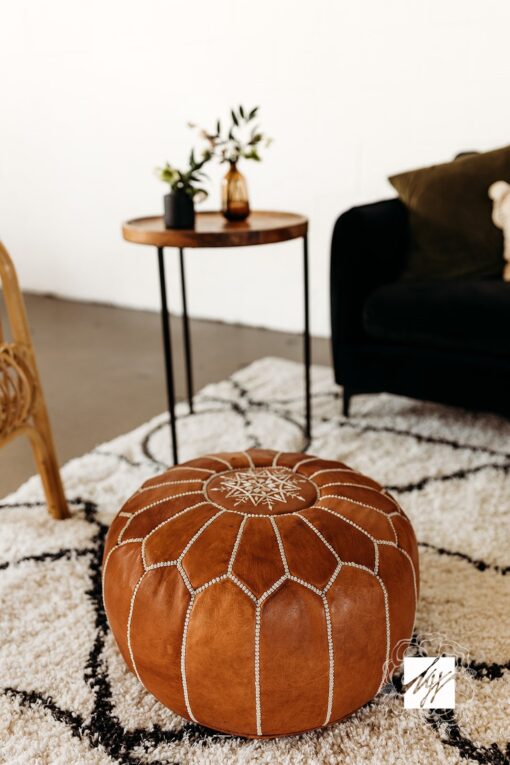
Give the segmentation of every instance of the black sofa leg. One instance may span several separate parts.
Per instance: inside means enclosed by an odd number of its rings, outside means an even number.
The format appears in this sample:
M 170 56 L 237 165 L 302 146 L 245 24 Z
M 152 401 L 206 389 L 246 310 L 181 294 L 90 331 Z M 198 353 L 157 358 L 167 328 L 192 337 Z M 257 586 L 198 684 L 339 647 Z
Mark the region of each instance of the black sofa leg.
M 347 418 L 349 417 L 350 401 L 351 397 L 351 393 L 349 389 L 344 385 L 343 392 L 343 416 Z

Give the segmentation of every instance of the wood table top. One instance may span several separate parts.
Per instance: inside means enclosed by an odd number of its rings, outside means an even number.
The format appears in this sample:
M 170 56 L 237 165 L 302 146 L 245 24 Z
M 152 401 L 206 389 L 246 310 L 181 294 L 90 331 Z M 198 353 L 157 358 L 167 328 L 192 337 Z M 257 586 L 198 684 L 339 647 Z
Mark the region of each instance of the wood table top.
M 165 229 L 163 216 L 151 216 L 129 220 L 123 224 L 122 233 L 125 240 L 136 243 L 164 247 L 192 248 L 231 247 L 275 243 L 302 237 L 308 232 L 308 221 L 306 217 L 294 213 L 270 211 L 253 211 L 245 221 L 237 222 L 227 221 L 221 212 L 196 212 L 196 220 L 194 229 Z

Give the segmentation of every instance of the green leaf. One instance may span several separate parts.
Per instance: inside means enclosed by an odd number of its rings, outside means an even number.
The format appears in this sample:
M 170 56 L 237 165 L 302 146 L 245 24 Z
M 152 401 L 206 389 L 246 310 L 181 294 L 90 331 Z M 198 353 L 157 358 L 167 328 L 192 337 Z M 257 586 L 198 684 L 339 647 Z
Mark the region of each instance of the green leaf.
M 203 188 L 198 187 L 191 189 L 191 196 L 194 197 L 198 195 L 203 199 L 207 198 L 208 194 L 207 190 Z
M 239 122 L 234 110 L 232 108 L 231 113 L 232 120 L 235 126 L 239 126 Z
M 244 110 L 241 104 L 239 107 L 239 113 L 242 119 L 243 118 L 244 120 L 245 116 Z
M 252 120 L 256 115 L 260 107 L 257 106 L 250 111 L 248 117 L 248 121 Z

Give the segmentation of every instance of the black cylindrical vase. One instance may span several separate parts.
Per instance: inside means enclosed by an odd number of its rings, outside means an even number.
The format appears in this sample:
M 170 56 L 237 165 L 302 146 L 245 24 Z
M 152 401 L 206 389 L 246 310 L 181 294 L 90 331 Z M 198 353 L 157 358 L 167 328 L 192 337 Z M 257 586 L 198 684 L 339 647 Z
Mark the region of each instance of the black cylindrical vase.
M 194 227 L 195 219 L 195 213 L 193 199 L 182 191 L 173 191 L 164 196 L 164 215 L 165 227 L 168 229 L 189 229 Z

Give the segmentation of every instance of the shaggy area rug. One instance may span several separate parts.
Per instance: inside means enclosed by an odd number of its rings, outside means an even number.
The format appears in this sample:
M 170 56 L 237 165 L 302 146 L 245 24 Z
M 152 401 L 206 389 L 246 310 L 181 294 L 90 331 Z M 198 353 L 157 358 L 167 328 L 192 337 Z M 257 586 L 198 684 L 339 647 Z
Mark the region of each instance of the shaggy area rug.
M 372 702 L 346 720 L 319 732 L 275 740 L 251 741 L 220 735 L 173 715 L 146 692 L 124 664 L 109 632 L 102 605 L 100 569 L 103 543 L 109 523 L 125 499 L 147 478 L 169 465 L 169 432 L 166 414 L 66 465 L 62 472 L 73 515 L 71 520 L 56 523 L 46 513 L 39 478 L 33 478 L 0 504 L 0 762 L 24 765 L 208 763 L 215 765 L 234 763 L 374 763 L 509 763 L 510 757 L 508 734 L 510 687 L 510 422 L 497 418 L 385 395 L 355 397 L 350 420 L 341 417 L 341 391 L 333 383 L 330 369 L 313 368 L 313 441 L 308 445 L 303 435 L 302 366 L 275 359 L 264 359 L 197 394 L 195 415 L 190 416 L 185 405 L 178 407 L 181 461 L 206 453 L 263 446 L 280 450 L 306 450 L 320 456 L 342 460 L 377 479 L 395 494 L 412 520 L 420 543 L 421 587 L 413 650 L 430 656 L 442 651 L 457 656 L 457 707 L 449 711 L 404 709 L 400 674 Z

